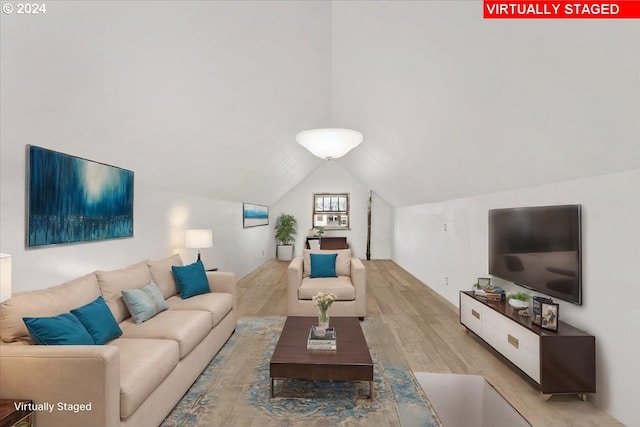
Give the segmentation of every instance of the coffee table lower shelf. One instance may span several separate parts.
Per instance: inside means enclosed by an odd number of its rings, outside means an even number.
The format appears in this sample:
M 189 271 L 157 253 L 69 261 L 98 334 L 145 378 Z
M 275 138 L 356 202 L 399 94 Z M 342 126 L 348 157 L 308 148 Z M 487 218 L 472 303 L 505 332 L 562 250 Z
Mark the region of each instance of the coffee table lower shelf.
M 353 381 L 368 381 L 370 390 L 369 399 L 373 398 L 375 390 L 373 372 L 373 362 L 363 333 L 358 318 L 344 317 L 335 317 L 331 319 L 331 326 L 336 328 L 338 343 L 337 350 L 333 351 L 319 350 L 307 350 L 306 345 L 309 329 L 313 325 L 317 323 L 317 317 L 297 317 L 291 316 L 286 319 L 284 327 L 270 362 L 270 396 L 274 398 L 274 380 L 279 379 Z

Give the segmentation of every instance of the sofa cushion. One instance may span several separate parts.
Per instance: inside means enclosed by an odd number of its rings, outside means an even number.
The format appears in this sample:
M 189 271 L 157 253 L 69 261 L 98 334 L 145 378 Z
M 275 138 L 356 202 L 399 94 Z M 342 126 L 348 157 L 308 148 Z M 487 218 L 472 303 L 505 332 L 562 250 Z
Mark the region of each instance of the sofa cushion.
M 194 263 L 186 266 L 172 266 L 172 270 L 176 280 L 181 298 L 186 299 L 195 296 L 211 292 L 205 270 L 202 262 L 198 261 Z
M 162 311 L 169 308 L 160 290 L 156 284 L 152 282 L 140 289 L 124 289 L 121 291 L 125 304 L 135 323 L 139 324 L 151 318 Z
M 196 297 L 183 300 L 178 296 L 174 296 L 168 299 L 167 302 L 171 310 L 201 310 L 211 313 L 212 323 L 214 327 L 233 309 L 233 295 L 226 293 L 216 293 L 218 292 L 200 295 Z
M 209 333 L 212 328 L 212 318 L 210 313 L 205 311 L 187 310 L 170 310 L 161 312 L 149 321 L 139 324 L 135 324 L 134 320 L 130 318 L 121 323 L 120 326 L 123 331 L 123 338 L 137 338 L 166 339 L 176 341 L 179 346 L 180 359 L 188 355 L 191 350 L 196 347 L 205 336 Z
M 337 254 L 322 254 L 310 253 L 310 278 L 320 278 L 337 277 L 336 268 L 336 262 Z
M 179 349 L 176 341 L 168 340 L 118 338 L 107 345 L 118 347 L 120 351 L 120 416 L 124 419 L 134 412 L 169 374 L 177 365 L 179 358 Z
M 102 345 L 122 335 L 122 331 L 115 320 L 112 313 L 101 295 L 94 301 L 81 307 L 71 310 L 71 314 L 75 316 L 80 322 L 91 336 L 95 344 Z
M 66 312 L 94 301 L 101 294 L 95 274 L 89 274 L 56 286 L 40 290 L 14 293 L 11 298 L 0 305 L 0 338 L 6 342 L 13 342 L 23 339 L 28 340 L 30 336 L 23 321 L 23 317 L 31 317 L 54 316 Z
M 98 282 L 104 298 L 112 312 L 115 318 L 119 323 L 130 316 L 120 292 L 124 289 L 139 289 L 150 283 L 152 280 L 148 265 L 145 263 L 139 263 L 122 269 L 107 271 L 96 271 Z
M 349 277 L 345 276 L 340 276 L 336 278 L 304 278 L 298 290 L 298 298 L 301 300 L 310 300 L 319 292 L 330 292 L 336 295 L 338 301 L 351 301 L 355 300 L 355 289 Z
M 178 293 L 177 285 L 172 270 L 171 266 L 182 266 L 183 264 L 181 257 L 177 254 L 161 260 L 147 260 L 147 262 L 153 282 L 157 284 L 161 291 L 165 300 Z
M 351 276 L 351 249 L 335 250 L 316 250 L 312 251 L 309 249 L 303 249 L 303 277 L 309 277 L 311 269 L 310 254 L 311 252 L 319 254 L 330 254 L 334 253 L 338 255 L 336 261 L 336 272 L 338 276 Z
M 35 344 L 52 345 L 94 345 L 94 341 L 90 334 L 73 314 L 69 313 L 64 313 L 57 316 L 49 317 L 25 317 L 23 320 Z

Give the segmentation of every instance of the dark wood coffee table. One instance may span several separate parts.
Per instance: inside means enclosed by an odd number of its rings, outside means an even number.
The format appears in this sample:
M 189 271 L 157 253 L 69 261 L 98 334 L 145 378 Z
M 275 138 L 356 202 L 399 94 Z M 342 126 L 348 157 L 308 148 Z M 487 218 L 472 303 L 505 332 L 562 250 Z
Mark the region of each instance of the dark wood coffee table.
M 289 316 L 286 320 L 280 337 L 270 362 L 271 392 L 271 397 L 274 397 L 274 379 L 280 379 L 368 381 L 370 388 L 369 399 L 373 397 L 374 390 L 373 375 L 373 362 L 364 336 L 357 317 L 331 317 L 330 326 L 336 329 L 337 343 L 337 350 L 307 350 L 306 346 L 310 327 L 317 324 L 317 317 L 295 317 Z

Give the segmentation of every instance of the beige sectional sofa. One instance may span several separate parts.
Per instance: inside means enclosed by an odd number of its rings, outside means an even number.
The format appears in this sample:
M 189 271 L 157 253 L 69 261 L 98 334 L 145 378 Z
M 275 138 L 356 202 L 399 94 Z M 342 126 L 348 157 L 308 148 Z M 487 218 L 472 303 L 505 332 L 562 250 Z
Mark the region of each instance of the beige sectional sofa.
M 236 279 L 234 273 L 206 272 L 211 292 L 181 300 L 171 269 L 171 265 L 183 265 L 180 257 L 176 255 L 163 260 L 142 262 L 119 270 L 95 272 L 55 287 L 36 291 L 17 293 L 0 306 L 0 398 L 30 399 L 48 409 L 35 411 L 35 425 L 48 427 L 93 426 L 158 426 L 236 329 L 237 320 L 236 299 Z M 22 317 L 55 316 L 92 302 L 101 294 L 123 332 L 122 336 L 102 345 L 85 346 L 33 345 Z M 158 285 L 170 308 L 137 325 L 130 316 L 121 296 L 121 290 L 141 288 L 152 281 Z

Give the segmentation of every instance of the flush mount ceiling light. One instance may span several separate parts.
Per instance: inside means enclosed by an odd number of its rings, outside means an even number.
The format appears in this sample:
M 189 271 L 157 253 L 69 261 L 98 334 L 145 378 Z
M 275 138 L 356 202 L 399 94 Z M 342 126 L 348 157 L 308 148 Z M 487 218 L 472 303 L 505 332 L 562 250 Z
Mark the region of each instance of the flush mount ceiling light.
M 321 129 L 314 129 L 301 132 L 296 135 L 296 141 L 316 156 L 325 159 L 329 160 L 342 157 L 354 148 L 361 144 L 363 140 L 363 134 L 357 131 L 349 129 L 333 128 L 325 128 Z

